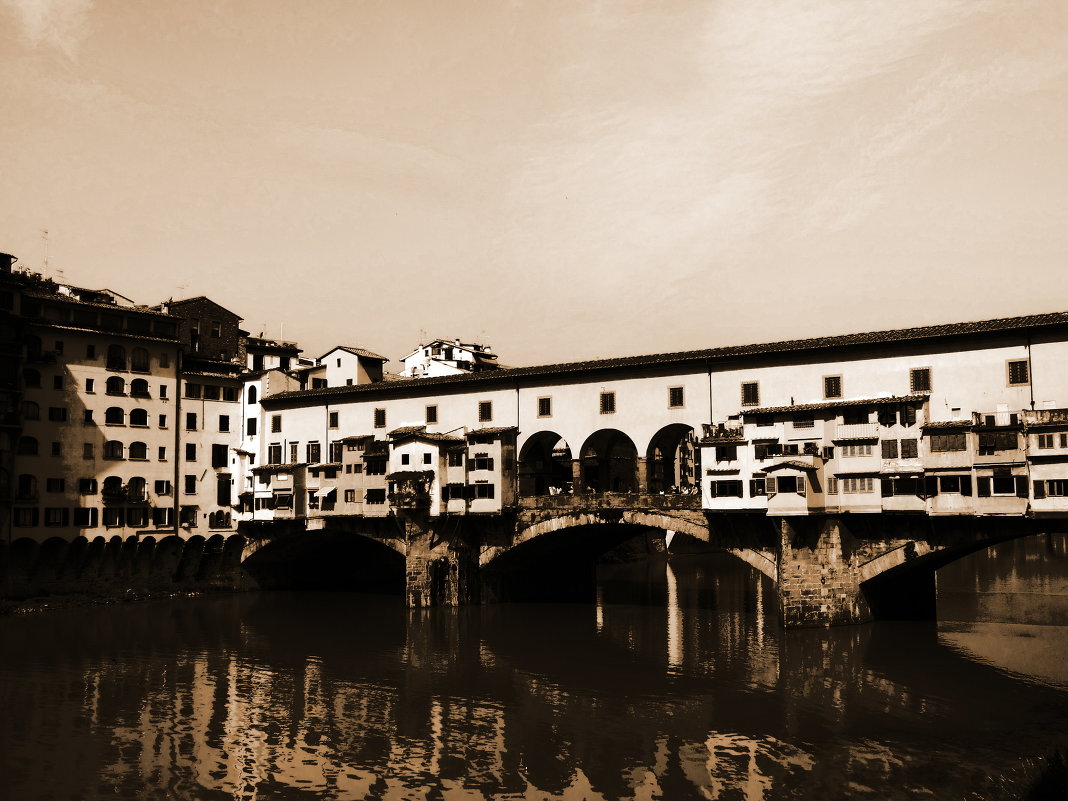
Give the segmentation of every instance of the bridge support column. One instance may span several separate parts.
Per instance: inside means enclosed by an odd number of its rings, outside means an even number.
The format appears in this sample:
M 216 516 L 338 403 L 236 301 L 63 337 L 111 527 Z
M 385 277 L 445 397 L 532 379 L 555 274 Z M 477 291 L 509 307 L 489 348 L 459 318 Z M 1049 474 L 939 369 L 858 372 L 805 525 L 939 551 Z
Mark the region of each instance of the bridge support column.
M 791 628 L 857 624 L 872 621 L 872 614 L 860 586 L 860 572 L 843 550 L 843 538 L 851 539 L 841 520 L 835 517 L 817 518 L 784 518 L 776 518 L 780 543 L 778 559 L 778 588 L 780 612 L 784 627 Z
M 425 521 L 405 520 L 407 545 L 406 562 L 406 600 L 408 608 L 418 608 L 438 606 L 456 606 L 469 603 L 478 603 L 480 599 L 479 567 L 477 549 L 468 548 L 462 537 L 446 535 L 444 529 L 448 524 L 448 520 L 432 524 Z
M 649 480 L 647 459 L 640 457 L 637 460 L 637 492 L 640 494 L 647 494 L 649 491 Z
M 585 486 L 583 478 L 582 463 L 582 458 L 572 459 L 572 486 L 574 494 L 579 494 L 585 491 Z

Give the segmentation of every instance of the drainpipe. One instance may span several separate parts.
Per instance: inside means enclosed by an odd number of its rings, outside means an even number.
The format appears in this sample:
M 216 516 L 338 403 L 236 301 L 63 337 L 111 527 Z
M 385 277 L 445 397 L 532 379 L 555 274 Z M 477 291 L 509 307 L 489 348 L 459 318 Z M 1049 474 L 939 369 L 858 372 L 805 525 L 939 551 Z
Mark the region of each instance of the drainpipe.
M 179 483 L 181 468 L 180 462 L 182 455 L 180 446 L 181 416 L 181 401 L 183 392 L 182 381 L 182 350 L 180 345 L 176 345 L 175 366 L 176 383 L 175 390 L 175 418 L 173 422 L 174 434 L 174 440 L 172 496 L 172 520 L 174 535 L 179 536 Z
M 1032 344 L 1029 332 L 1026 336 L 1026 348 L 1028 356 L 1027 362 L 1029 374 L 1029 382 L 1028 382 L 1030 397 L 1030 407 L 1032 411 L 1035 409 L 1034 386 L 1034 376 L 1033 365 L 1031 357 L 1031 346 Z

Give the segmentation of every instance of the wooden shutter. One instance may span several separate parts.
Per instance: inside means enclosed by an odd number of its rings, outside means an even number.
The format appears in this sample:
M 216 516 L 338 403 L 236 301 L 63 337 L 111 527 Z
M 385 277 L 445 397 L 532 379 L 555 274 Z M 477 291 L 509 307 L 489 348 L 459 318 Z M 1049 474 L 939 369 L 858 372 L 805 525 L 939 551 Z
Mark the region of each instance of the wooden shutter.
M 970 474 L 969 476 L 961 476 L 960 480 L 961 496 L 972 496 L 972 482 Z
M 1022 498 L 1028 498 L 1028 484 L 1026 476 L 1020 475 L 1015 476 L 1016 496 Z
M 977 484 L 977 495 L 980 497 L 990 497 L 991 493 L 991 477 L 987 476 L 980 476 L 976 478 Z
M 938 477 L 935 475 L 928 475 L 924 477 L 925 495 L 927 497 L 934 497 L 939 494 L 938 487 Z
M 1033 482 L 1034 490 L 1034 499 L 1043 499 L 1046 497 L 1045 486 L 1045 480 L 1036 480 Z

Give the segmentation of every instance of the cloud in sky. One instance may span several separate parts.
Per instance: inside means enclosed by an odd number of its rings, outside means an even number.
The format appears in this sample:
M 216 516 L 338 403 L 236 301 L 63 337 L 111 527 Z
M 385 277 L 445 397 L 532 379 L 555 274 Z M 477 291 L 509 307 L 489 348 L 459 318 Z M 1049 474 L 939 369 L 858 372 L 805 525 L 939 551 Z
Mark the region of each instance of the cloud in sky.
M 17 22 L 21 34 L 34 46 L 49 46 L 58 49 L 69 58 L 74 58 L 80 40 L 84 32 L 88 17 L 93 5 L 93 0 L 0 0 L 0 5 Z

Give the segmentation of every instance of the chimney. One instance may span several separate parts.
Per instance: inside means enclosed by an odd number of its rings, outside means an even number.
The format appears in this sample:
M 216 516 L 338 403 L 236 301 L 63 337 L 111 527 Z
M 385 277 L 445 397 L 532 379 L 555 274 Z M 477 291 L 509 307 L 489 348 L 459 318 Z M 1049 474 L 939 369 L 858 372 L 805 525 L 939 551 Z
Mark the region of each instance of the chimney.
M 9 274 L 12 272 L 13 264 L 18 258 L 10 254 L 4 253 L 0 253 L 0 273 L 5 274 Z

